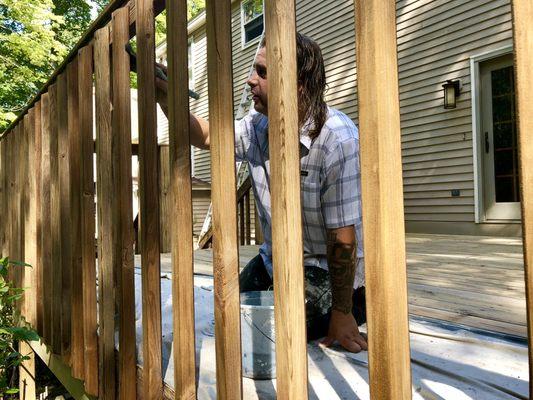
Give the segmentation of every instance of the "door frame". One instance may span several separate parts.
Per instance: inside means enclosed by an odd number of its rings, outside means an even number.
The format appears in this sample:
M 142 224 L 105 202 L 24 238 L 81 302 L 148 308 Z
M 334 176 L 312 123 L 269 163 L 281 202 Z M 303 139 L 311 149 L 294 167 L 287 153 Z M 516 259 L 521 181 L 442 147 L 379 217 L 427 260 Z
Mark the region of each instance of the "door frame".
M 480 65 L 482 62 L 513 53 L 513 45 L 509 45 L 493 50 L 475 55 L 470 57 L 471 98 L 472 116 L 473 150 L 474 189 L 475 223 L 481 223 L 488 222 L 485 214 L 484 193 L 483 164 L 483 146 L 482 129 L 481 106 L 481 84 Z M 491 223 L 511 223 L 515 220 L 490 220 Z M 517 224 L 521 221 L 516 220 Z

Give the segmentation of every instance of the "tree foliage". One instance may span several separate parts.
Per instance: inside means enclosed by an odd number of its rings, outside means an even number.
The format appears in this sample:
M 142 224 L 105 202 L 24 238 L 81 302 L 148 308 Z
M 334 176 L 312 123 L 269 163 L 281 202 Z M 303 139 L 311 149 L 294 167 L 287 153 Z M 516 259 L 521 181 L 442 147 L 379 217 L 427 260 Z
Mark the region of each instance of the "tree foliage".
M 12 120 L 44 82 L 64 56 L 67 50 L 65 44 L 59 41 L 55 33 L 63 22 L 62 18 L 53 13 L 53 0 L 0 0 L 0 128 L 6 126 L 8 121 Z
M 4 130 L 34 95 L 38 92 L 67 54 L 75 45 L 89 26 L 95 16 L 105 8 L 110 0 L 0 0 L 0 131 Z M 188 0 L 188 18 L 192 19 L 205 9 L 205 0 Z M 158 43 L 166 37 L 166 22 L 164 12 L 156 20 L 156 39 Z

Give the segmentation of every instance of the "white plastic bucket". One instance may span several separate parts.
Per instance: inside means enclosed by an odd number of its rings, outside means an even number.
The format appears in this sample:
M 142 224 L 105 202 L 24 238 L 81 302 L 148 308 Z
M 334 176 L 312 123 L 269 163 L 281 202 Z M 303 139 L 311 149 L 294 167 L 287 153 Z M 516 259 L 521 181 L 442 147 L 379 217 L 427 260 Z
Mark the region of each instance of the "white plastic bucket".
M 275 343 L 274 302 L 273 291 L 253 291 L 251 292 L 245 292 L 240 294 L 241 306 L 241 325 L 242 355 L 243 359 L 242 363 L 244 376 L 253 379 L 274 379 L 276 375 Z

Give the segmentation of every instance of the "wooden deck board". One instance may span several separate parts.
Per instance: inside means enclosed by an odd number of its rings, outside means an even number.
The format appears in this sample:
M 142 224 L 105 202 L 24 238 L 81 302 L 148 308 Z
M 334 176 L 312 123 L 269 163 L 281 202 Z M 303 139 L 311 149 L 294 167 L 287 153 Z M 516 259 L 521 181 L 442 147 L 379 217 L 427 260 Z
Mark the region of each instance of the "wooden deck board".
M 409 289 L 409 307 L 411 315 L 434 318 L 482 329 L 525 337 L 527 330 L 526 324 L 525 291 L 522 248 L 521 238 L 510 238 L 408 234 L 406 240 Z M 200 274 L 212 275 L 212 253 L 210 249 L 195 251 L 195 273 Z M 239 264 L 242 269 L 249 260 L 258 254 L 258 246 L 241 246 Z M 170 272 L 170 256 L 165 254 L 161 259 L 163 272 Z

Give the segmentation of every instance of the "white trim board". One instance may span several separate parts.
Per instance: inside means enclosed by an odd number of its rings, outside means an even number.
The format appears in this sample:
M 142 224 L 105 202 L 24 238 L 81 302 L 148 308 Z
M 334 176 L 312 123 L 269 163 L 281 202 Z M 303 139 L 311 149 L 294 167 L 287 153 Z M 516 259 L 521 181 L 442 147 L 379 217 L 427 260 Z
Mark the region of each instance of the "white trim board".
M 479 151 L 482 147 L 481 138 L 481 126 L 480 75 L 480 63 L 503 55 L 509 54 L 513 52 L 513 45 L 509 45 L 494 50 L 478 54 L 470 57 L 471 98 L 471 105 L 473 144 L 473 159 L 474 181 L 474 195 L 475 217 L 475 223 L 482 223 L 486 221 L 483 200 L 483 188 L 482 159 L 479 155 Z

